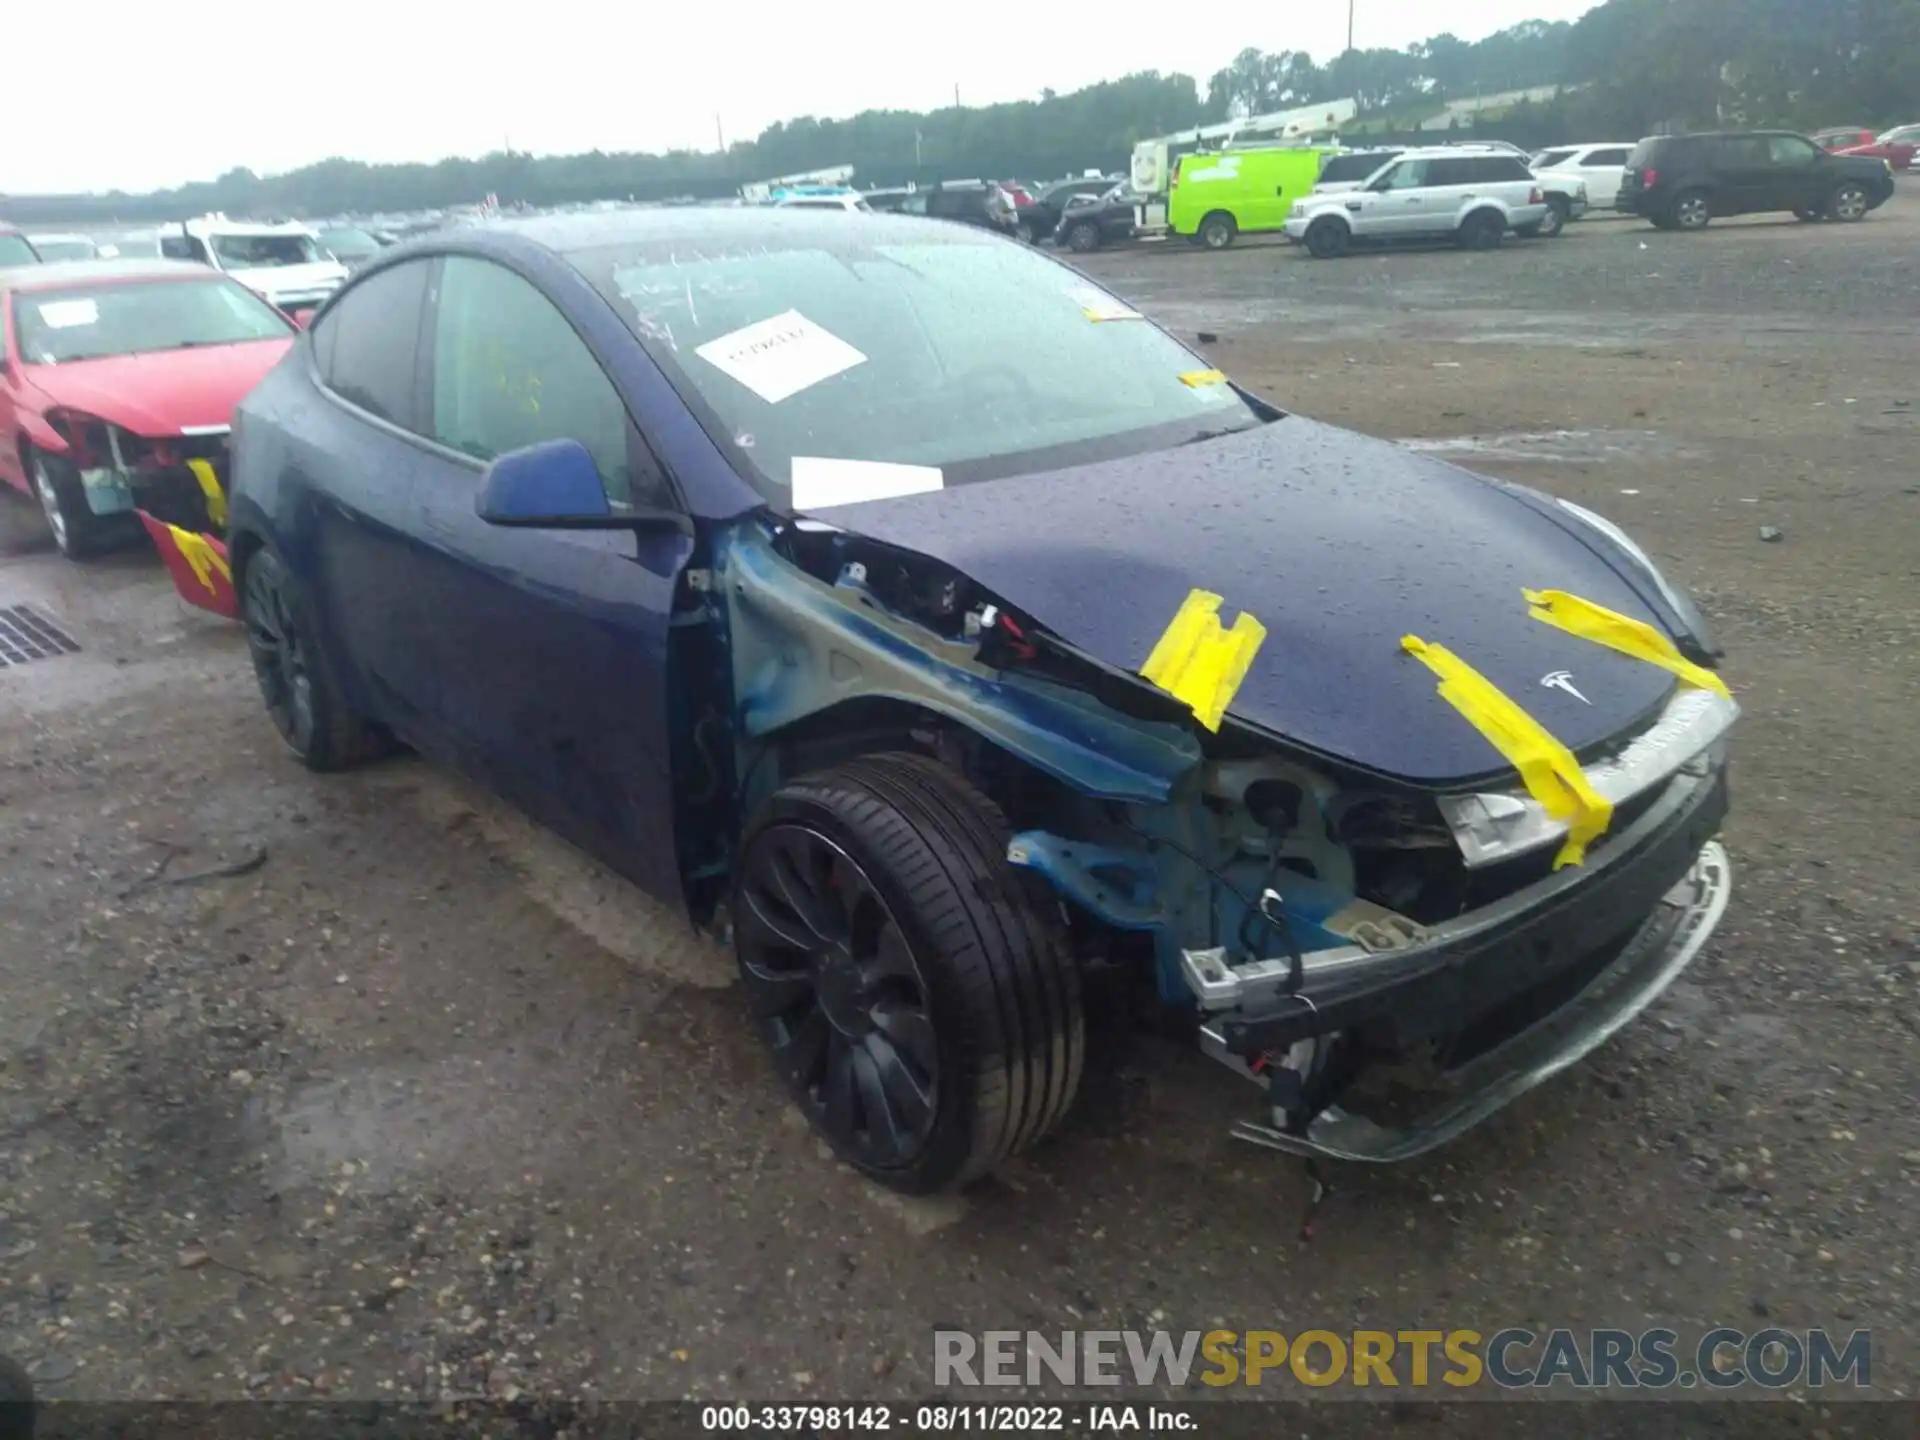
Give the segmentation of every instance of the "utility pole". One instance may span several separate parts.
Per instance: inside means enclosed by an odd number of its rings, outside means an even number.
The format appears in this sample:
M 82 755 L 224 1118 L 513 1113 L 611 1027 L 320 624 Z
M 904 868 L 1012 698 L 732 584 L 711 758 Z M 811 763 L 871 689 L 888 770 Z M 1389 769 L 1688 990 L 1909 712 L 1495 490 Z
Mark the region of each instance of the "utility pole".
M 716 112 L 715 117 L 717 150 L 724 155 L 726 148 L 720 112 Z
M 961 107 L 960 90 L 957 80 L 954 86 L 954 104 L 956 109 Z
M 1354 48 L 1355 20 L 1355 10 L 1356 0 L 1349 0 L 1349 21 L 1347 43 L 1347 49 L 1350 53 Z

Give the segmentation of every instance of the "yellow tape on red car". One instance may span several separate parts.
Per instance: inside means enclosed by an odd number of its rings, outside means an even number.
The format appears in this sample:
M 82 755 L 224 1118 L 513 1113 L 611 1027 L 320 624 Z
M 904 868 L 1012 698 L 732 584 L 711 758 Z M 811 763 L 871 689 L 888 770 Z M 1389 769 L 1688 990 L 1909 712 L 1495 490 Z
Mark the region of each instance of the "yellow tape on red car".
M 1522 590 L 1533 618 L 1616 651 L 1668 670 L 1686 685 L 1715 692 L 1725 698 L 1731 698 L 1729 687 L 1716 673 L 1686 659 L 1668 636 L 1640 621 L 1559 590 Z
M 209 460 L 195 458 L 187 461 L 187 466 L 195 478 L 205 498 L 209 518 L 214 527 L 223 530 L 226 524 L 226 507 L 223 489 Z
M 181 555 L 203 587 L 213 591 L 212 577 L 215 573 L 230 586 L 233 578 L 227 560 L 212 547 L 204 536 L 169 525 L 168 528 Z
M 1584 862 L 1586 847 L 1606 831 L 1612 819 L 1612 804 L 1592 788 L 1574 754 L 1497 686 L 1445 647 L 1407 635 L 1401 645 L 1441 678 L 1437 692 L 1457 709 L 1519 773 L 1527 789 L 1552 817 L 1568 824 L 1568 835 L 1554 862 L 1555 869 Z
M 1144 678 L 1188 705 L 1205 728 L 1216 732 L 1267 633 L 1263 624 L 1243 610 L 1230 628 L 1221 626 L 1218 614 L 1224 597 L 1196 589 L 1188 595 L 1140 671 Z

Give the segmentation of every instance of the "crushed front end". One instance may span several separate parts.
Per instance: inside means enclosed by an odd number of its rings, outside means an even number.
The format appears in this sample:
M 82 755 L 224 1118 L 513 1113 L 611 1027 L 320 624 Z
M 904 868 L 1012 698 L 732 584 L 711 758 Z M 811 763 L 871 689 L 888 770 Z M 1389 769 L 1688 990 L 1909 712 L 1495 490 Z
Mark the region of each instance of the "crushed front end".
M 1099 663 L 948 565 L 824 525 L 804 523 L 741 534 L 717 562 L 712 589 L 729 611 L 739 753 L 751 805 L 780 779 L 847 750 L 912 742 L 963 772 L 998 803 L 1014 826 L 1006 857 L 1056 896 L 1083 963 L 1153 992 L 1161 1009 L 1189 1020 L 1203 1050 L 1264 1088 L 1266 1121 L 1236 1126 L 1241 1138 L 1301 1154 L 1376 1161 L 1403 1160 L 1447 1141 L 1603 1042 L 1660 994 L 1700 951 L 1728 901 L 1729 865 L 1715 838 L 1727 809 L 1726 737 L 1739 712 L 1729 695 L 1682 682 L 1642 722 L 1578 757 L 1588 792 L 1611 809 L 1577 863 L 1565 863 L 1570 827 L 1521 784 L 1446 789 L 1364 771 L 1220 713 L 1205 717 L 1158 682 Z M 901 713 L 910 737 L 876 736 Z M 1466 723 L 1436 700 L 1434 725 Z
M 78 473 L 88 510 L 97 518 L 135 516 L 160 553 L 180 595 L 190 603 L 231 619 L 238 615 L 224 539 L 229 473 L 230 427 L 204 426 L 166 436 L 148 437 L 91 416 L 57 412 L 49 418 L 66 443 Z

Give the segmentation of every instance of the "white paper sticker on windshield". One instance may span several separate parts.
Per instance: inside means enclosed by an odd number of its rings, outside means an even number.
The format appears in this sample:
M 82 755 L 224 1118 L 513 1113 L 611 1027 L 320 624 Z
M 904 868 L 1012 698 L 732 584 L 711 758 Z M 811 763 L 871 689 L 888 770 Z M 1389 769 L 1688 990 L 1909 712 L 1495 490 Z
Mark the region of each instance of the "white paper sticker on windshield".
M 822 509 L 834 506 L 906 496 L 940 490 L 945 486 L 941 468 L 894 463 L 798 456 L 791 461 L 792 504 L 795 509 Z
M 776 403 L 866 361 L 865 354 L 792 309 L 785 313 L 735 331 L 697 347 L 696 354 L 768 402 Z
M 97 301 L 88 298 L 69 300 L 44 302 L 37 307 L 42 324 L 53 329 L 74 328 L 96 324 L 99 319 Z
M 1085 318 L 1094 322 L 1143 319 L 1140 313 L 1114 297 L 1091 287 L 1080 287 L 1069 292 L 1070 298 L 1080 305 Z

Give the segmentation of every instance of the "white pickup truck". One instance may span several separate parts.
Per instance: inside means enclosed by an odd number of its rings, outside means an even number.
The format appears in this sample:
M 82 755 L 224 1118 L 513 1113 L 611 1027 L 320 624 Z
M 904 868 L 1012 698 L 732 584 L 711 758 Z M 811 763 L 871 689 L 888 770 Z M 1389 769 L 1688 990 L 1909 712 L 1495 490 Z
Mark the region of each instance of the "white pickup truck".
M 232 276 L 302 324 L 347 278 L 348 270 L 322 247 L 315 232 L 301 225 L 234 222 L 221 215 L 211 215 L 162 227 L 158 239 L 163 256 L 206 263 Z

